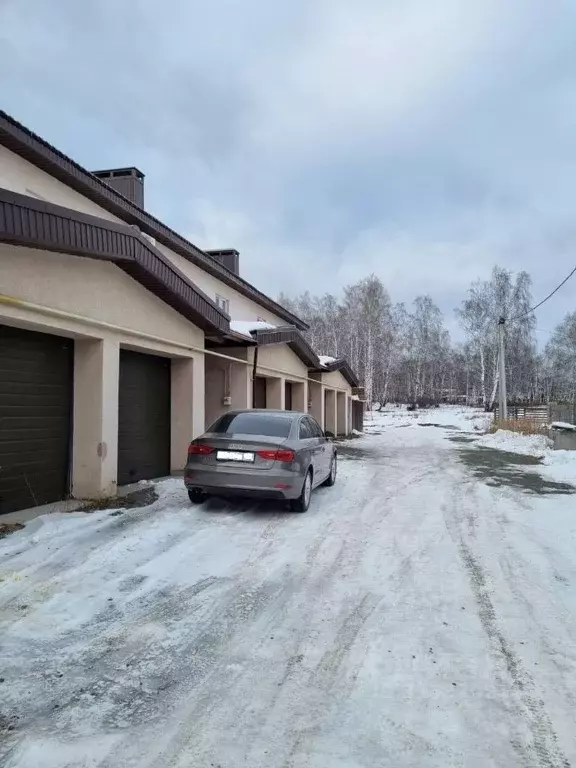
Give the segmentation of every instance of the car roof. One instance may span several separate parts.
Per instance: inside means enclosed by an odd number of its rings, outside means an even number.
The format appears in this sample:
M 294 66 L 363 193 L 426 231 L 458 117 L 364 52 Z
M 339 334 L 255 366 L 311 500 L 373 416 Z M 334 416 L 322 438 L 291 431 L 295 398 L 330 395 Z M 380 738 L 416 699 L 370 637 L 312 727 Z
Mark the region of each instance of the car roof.
M 239 409 L 237 410 L 228 411 L 226 415 L 253 414 L 258 414 L 274 416 L 280 416 L 290 418 L 296 418 L 307 414 L 295 411 L 289 411 L 278 409 Z

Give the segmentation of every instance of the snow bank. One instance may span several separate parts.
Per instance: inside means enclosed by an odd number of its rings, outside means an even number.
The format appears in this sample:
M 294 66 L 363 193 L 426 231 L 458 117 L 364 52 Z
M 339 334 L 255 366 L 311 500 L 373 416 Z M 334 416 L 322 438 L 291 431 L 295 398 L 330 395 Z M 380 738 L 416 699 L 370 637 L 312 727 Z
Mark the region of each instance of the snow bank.
M 551 442 L 546 435 L 527 435 L 521 434 L 507 430 L 498 430 L 493 434 L 484 435 L 477 441 L 477 445 L 504 451 L 532 456 L 540 458 L 544 456 L 551 446 Z
M 542 459 L 543 466 L 538 471 L 556 481 L 576 484 L 576 451 L 553 450 L 551 441 L 546 435 L 524 435 L 505 430 L 498 430 L 496 433 L 479 438 L 475 445 L 531 456 Z
M 248 321 L 230 320 L 230 328 L 233 332 L 250 337 L 251 333 L 260 330 L 273 330 L 277 327 L 263 321 Z
M 555 480 L 561 482 L 568 482 L 576 485 L 576 451 L 556 450 L 557 451 L 548 450 L 543 459 L 543 463 L 545 467 L 545 474 Z

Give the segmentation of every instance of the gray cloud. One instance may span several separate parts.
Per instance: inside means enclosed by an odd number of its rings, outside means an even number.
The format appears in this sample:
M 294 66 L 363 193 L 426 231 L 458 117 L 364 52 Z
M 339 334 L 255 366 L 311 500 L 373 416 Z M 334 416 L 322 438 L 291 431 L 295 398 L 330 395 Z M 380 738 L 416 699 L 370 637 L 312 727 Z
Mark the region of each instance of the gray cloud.
M 421 292 L 431 292 L 449 318 L 471 279 L 488 274 L 493 264 L 532 272 L 536 299 L 547 293 L 576 262 L 573 202 L 576 197 L 576 55 L 573 43 L 576 11 L 567 1 L 554 4 L 533 0 L 440 0 L 361 0 L 354 4 L 338 0 L 298 0 L 280 4 L 217 0 L 210 4 L 180 0 L 130 2 L 57 0 L 5 0 L 0 7 L 0 80 L 3 107 L 88 168 L 136 163 L 147 175 L 147 207 L 203 247 L 234 246 L 240 249 L 244 274 L 268 292 L 336 290 L 373 270 L 384 279 L 394 299 L 407 301 Z M 576 305 L 576 280 L 539 313 L 539 325 L 548 328 Z

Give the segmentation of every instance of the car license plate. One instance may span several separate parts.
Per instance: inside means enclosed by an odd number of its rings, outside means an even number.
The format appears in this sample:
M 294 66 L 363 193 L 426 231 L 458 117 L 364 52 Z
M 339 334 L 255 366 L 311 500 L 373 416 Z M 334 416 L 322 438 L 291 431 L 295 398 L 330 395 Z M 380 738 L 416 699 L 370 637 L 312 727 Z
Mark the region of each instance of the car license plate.
M 250 452 L 222 451 L 217 451 L 216 455 L 216 459 L 222 461 L 229 461 L 249 463 L 253 463 L 255 459 L 254 453 Z

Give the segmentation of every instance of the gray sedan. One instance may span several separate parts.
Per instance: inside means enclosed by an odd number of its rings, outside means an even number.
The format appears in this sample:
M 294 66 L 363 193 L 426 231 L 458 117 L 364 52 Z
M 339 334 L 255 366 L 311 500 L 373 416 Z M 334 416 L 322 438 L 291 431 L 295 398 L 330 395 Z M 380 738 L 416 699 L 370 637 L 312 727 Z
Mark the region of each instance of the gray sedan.
M 201 503 L 209 496 L 239 496 L 288 500 L 293 511 L 304 512 L 308 510 L 312 490 L 319 485 L 333 486 L 336 480 L 337 462 L 336 448 L 328 439 L 318 424 L 310 415 L 298 412 L 274 410 L 246 410 L 229 412 L 218 419 L 209 430 L 190 444 L 185 472 L 185 483 L 192 503 Z

